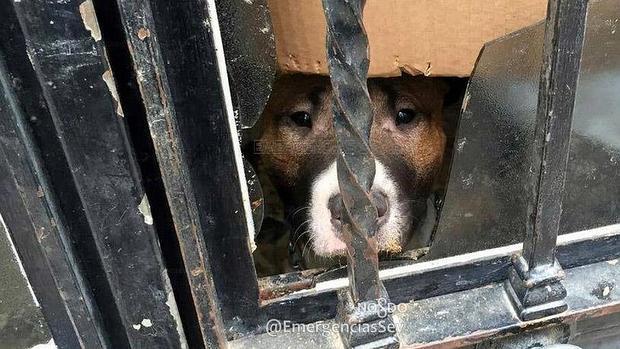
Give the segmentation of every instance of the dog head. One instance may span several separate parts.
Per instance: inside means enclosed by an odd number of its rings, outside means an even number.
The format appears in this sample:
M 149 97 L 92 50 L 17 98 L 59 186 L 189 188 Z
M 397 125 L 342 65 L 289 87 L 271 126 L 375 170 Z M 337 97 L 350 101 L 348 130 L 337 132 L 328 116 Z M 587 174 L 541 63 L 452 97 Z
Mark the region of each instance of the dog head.
M 332 93 L 329 78 L 317 76 L 284 76 L 275 84 L 272 97 L 265 110 L 259 143 L 261 147 L 261 162 L 281 196 L 292 220 L 293 230 L 298 231 L 316 255 L 328 257 L 345 255 L 346 247 L 341 238 L 341 202 L 336 172 L 336 157 L 337 151 L 332 112 Z M 442 112 L 444 88 L 441 83 L 428 78 L 404 76 L 399 78 L 371 79 L 368 83 L 374 115 L 370 139 L 371 149 L 376 159 L 376 172 L 371 192 L 379 215 L 377 239 L 381 251 L 399 252 L 407 245 L 425 213 L 432 184 L 441 166 L 447 138 L 443 130 Z

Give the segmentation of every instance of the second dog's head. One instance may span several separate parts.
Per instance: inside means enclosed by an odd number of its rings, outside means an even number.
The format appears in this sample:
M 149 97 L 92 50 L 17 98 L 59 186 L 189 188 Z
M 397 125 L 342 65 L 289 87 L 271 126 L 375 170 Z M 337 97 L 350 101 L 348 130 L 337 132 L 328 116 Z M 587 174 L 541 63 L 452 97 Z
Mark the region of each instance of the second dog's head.
M 347 248 L 341 238 L 341 202 L 336 172 L 336 157 L 337 151 L 332 112 L 332 93 L 329 78 L 316 76 L 286 76 L 279 79 L 263 115 L 262 131 L 259 140 L 262 164 L 282 197 L 290 217 L 294 219 L 293 230 L 301 231 L 315 255 L 328 257 L 344 255 Z M 442 112 L 444 88 L 439 82 L 426 78 L 405 76 L 398 78 L 368 80 L 368 85 L 374 113 L 370 139 L 371 149 L 376 159 L 376 173 L 371 194 L 377 206 L 379 221 L 376 236 L 381 251 L 398 252 L 407 245 L 426 210 L 426 200 L 441 166 L 446 142 L 446 137 L 443 130 Z

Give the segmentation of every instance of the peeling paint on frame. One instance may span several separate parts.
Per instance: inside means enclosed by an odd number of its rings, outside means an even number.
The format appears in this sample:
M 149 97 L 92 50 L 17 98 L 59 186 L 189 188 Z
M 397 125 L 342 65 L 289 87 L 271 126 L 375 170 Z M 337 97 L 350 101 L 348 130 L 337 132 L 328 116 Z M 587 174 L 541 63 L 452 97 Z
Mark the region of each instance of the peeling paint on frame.
M 124 117 L 124 115 L 121 104 L 120 105 L 120 100 L 116 87 L 115 81 L 112 72 L 108 69 L 102 74 L 102 78 L 106 84 L 107 87 L 115 102 L 116 108 L 116 112 L 119 116 Z
M 150 204 L 148 198 L 145 193 L 138 207 L 139 212 L 143 215 L 144 219 L 144 222 L 148 225 L 153 225 L 153 219 L 151 211 Z
M 55 343 L 53 337 L 48 343 L 44 343 L 36 345 L 30 348 L 31 349 L 56 349 L 58 348 Z
M 87 0 L 80 4 L 79 9 L 80 14 L 85 27 L 88 30 L 95 41 L 100 41 L 102 37 L 100 29 L 97 20 L 94 7 L 92 0 Z
M 179 335 L 180 341 L 180 345 L 181 349 L 188 349 L 188 345 L 186 339 L 180 315 L 174 294 L 171 285 L 170 280 L 166 269 L 163 273 L 163 278 L 165 287 L 165 291 L 167 295 L 167 301 L 164 303 L 168 306 L 170 314 L 172 317 L 176 325 L 176 330 Z

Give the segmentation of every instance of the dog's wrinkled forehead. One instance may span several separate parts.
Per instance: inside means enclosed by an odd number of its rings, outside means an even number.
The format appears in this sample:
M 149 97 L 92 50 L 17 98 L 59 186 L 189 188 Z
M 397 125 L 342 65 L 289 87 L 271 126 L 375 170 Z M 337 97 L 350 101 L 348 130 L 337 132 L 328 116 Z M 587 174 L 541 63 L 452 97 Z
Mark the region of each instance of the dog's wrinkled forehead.
M 271 98 L 265 112 L 266 118 L 281 117 L 299 110 L 312 111 L 317 121 L 322 120 L 331 122 L 332 114 L 332 88 L 328 77 L 315 75 L 289 75 L 279 78 L 274 86 Z M 368 81 L 368 89 L 372 99 L 373 109 L 381 114 L 381 107 L 394 107 L 397 102 L 404 100 L 408 100 L 414 103 L 421 111 L 430 112 L 441 109 L 445 87 L 440 83 L 428 79 L 413 77 L 404 77 L 400 78 L 376 78 Z
M 301 108 L 310 108 L 313 104 L 317 105 L 326 104 L 327 100 L 331 97 L 331 85 L 328 77 L 315 75 L 302 76 L 294 75 L 287 75 L 279 78 L 274 85 L 272 95 L 266 108 L 265 114 L 268 116 L 292 111 Z

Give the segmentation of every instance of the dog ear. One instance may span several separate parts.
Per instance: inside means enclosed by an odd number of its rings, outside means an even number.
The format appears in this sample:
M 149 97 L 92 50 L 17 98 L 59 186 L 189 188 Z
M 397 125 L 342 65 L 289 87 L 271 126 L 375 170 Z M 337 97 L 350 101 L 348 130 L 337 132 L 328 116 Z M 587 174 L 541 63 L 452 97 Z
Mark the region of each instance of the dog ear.
M 263 132 L 265 123 L 265 116 L 263 112 L 252 128 L 245 129 L 241 129 L 240 132 L 242 143 L 242 149 L 244 149 L 251 144 L 249 144 L 259 139 Z
M 456 103 L 460 103 L 463 97 L 466 86 L 467 88 L 468 79 L 464 78 L 438 78 L 438 85 L 442 85 L 443 92 L 444 100 L 444 106 L 452 105 Z
M 258 156 L 256 149 L 261 146 L 257 144 L 267 126 L 268 119 L 273 116 L 274 105 L 276 106 L 280 103 L 286 102 L 286 96 L 282 96 L 282 91 L 287 89 L 287 85 L 290 84 L 291 77 L 286 75 L 278 75 L 275 79 L 270 92 L 270 96 L 268 101 L 264 107 L 261 115 L 253 127 L 246 129 L 240 130 L 241 140 L 241 145 L 243 153 L 253 162 Z
M 446 99 L 451 97 L 451 88 L 450 83 L 445 79 L 447 78 L 434 78 L 433 81 L 438 94 L 443 98 L 444 104 L 446 104 Z

